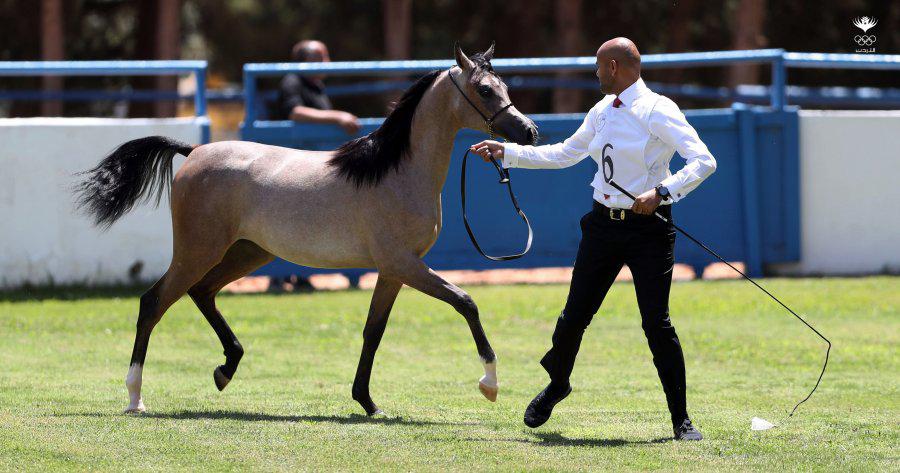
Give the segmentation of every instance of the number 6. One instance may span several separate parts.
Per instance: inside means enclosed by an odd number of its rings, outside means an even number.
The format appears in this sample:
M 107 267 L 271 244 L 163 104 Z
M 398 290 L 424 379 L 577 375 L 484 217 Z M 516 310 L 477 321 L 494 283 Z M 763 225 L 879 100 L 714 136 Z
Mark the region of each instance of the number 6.
M 614 172 L 613 162 L 611 157 L 607 155 L 607 149 L 614 149 L 613 145 L 609 143 L 604 145 L 602 152 L 602 164 L 604 179 L 608 183 L 612 180 Z M 607 175 L 607 166 L 608 165 L 609 172 Z

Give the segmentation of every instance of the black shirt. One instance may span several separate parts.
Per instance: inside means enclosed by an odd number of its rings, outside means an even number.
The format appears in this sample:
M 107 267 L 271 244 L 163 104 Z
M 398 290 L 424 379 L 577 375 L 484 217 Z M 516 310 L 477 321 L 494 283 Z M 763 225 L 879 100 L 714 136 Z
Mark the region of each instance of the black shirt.
M 325 93 L 324 85 L 321 81 L 293 74 L 288 74 L 282 80 L 280 84 L 277 105 L 278 119 L 289 119 L 291 112 L 295 106 L 299 105 L 322 110 L 329 110 L 333 108 L 328 97 Z

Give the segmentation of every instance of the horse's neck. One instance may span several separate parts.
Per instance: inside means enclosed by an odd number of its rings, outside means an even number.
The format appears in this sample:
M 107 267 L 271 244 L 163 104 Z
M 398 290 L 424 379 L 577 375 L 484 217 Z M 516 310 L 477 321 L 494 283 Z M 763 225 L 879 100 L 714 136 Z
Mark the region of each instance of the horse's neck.
M 425 194 L 417 196 L 423 198 L 429 197 L 436 198 L 440 195 L 448 173 L 454 139 L 459 127 L 456 122 L 456 118 L 447 112 L 451 98 L 446 73 L 442 73 L 435 81 L 429 91 L 425 93 L 417 107 L 411 127 L 410 138 L 410 155 L 408 160 L 400 169 L 401 178 L 408 181 L 407 186 L 410 191 Z

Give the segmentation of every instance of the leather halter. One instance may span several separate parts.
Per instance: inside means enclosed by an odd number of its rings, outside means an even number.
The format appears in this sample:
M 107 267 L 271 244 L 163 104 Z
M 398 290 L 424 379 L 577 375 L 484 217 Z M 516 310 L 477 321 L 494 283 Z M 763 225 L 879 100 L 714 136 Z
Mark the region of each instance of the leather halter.
M 490 161 L 496 169 L 500 177 L 499 184 L 506 184 L 511 201 L 517 213 L 524 221 L 528 230 L 528 237 L 524 250 L 519 253 L 509 255 L 495 256 L 486 254 L 479 245 L 473 231 L 468 223 L 466 208 L 466 178 L 467 158 L 470 151 L 467 149 L 463 157 L 460 182 L 460 189 L 462 213 L 465 228 L 473 245 L 480 254 L 491 261 L 505 261 L 519 258 L 525 255 L 530 250 L 533 239 L 533 230 L 527 217 L 520 207 L 512 189 L 508 171 L 499 164 L 490 151 L 488 151 Z M 467 95 L 453 77 L 452 68 L 448 70 L 448 77 L 463 97 L 482 118 L 487 126 L 490 138 L 494 138 L 493 122 L 500 114 L 507 111 L 513 104 L 511 102 L 501 108 L 490 117 L 484 114 Z

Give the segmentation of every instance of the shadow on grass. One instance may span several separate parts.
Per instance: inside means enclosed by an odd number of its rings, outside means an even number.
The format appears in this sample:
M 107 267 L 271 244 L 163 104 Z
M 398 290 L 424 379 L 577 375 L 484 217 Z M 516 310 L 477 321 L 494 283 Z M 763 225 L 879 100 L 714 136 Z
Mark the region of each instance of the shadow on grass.
M 568 438 L 557 432 L 540 432 L 532 434 L 540 440 L 540 442 L 532 442 L 544 446 L 567 446 L 590 447 L 620 447 L 630 445 L 641 445 L 658 444 L 673 441 L 672 438 L 659 438 L 651 440 L 641 440 L 635 441 L 631 440 L 617 439 Z
M 21 286 L 16 288 L 0 290 L 0 302 L 26 302 L 52 300 L 64 300 L 73 301 L 98 298 L 138 298 L 153 284 L 142 284 L 111 286 L 90 286 L 82 284 L 64 285 L 50 285 L 37 286 Z
M 152 286 L 152 282 L 131 285 L 97 286 L 90 286 L 83 284 L 64 285 L 22 286 L 14 288 L 0 289 L 0 302 L 37 302 L 49 300 L 75 301 L 91 299 L 128 298 L 137 299 Z M 237 293 L 225 292 L 219 293 L 217 297 L 245 297 L 283 295 L 307 295 L 331 292 L 332 291 L 290 291 L 288 292 L 269 292 Z
M 137 414 L 133 417 L 161 419 L 188 420 L 198 420 L 202 419 L 275 422 L 306 422 L 348 424 L 375 424 L 421 426 L 450 425 L 476 425 L 472 423 L 457 423 L 407 419 L 400 417 L 371 417 L 359 414 L 350 414 L 345 416 L 335 415 L 282 415 L 237 411 L 217 410 L 201 411 L 185 411 L 150 413 Z M 80 413 L 76 414 L 65 414 L 61 416 L 73 416 L 106 417 L 122 416 L 124 414 L 90 413 Z
M 628 440 L 615 438 L 611 439 L 569 438 L 557 432 L 529 432 L 537 441 L 533 438 L 491 438 L 487 437 L 475 438 L 469 438 L 465 440 L 476 442 L 512 442 L 549 447 L 562 447 L 566 446 L 585 447 L 620 447 L 632 445 L 647 445 L 667 443 L 674 440 L 671 438 L 659 438 L 651 440 Z

